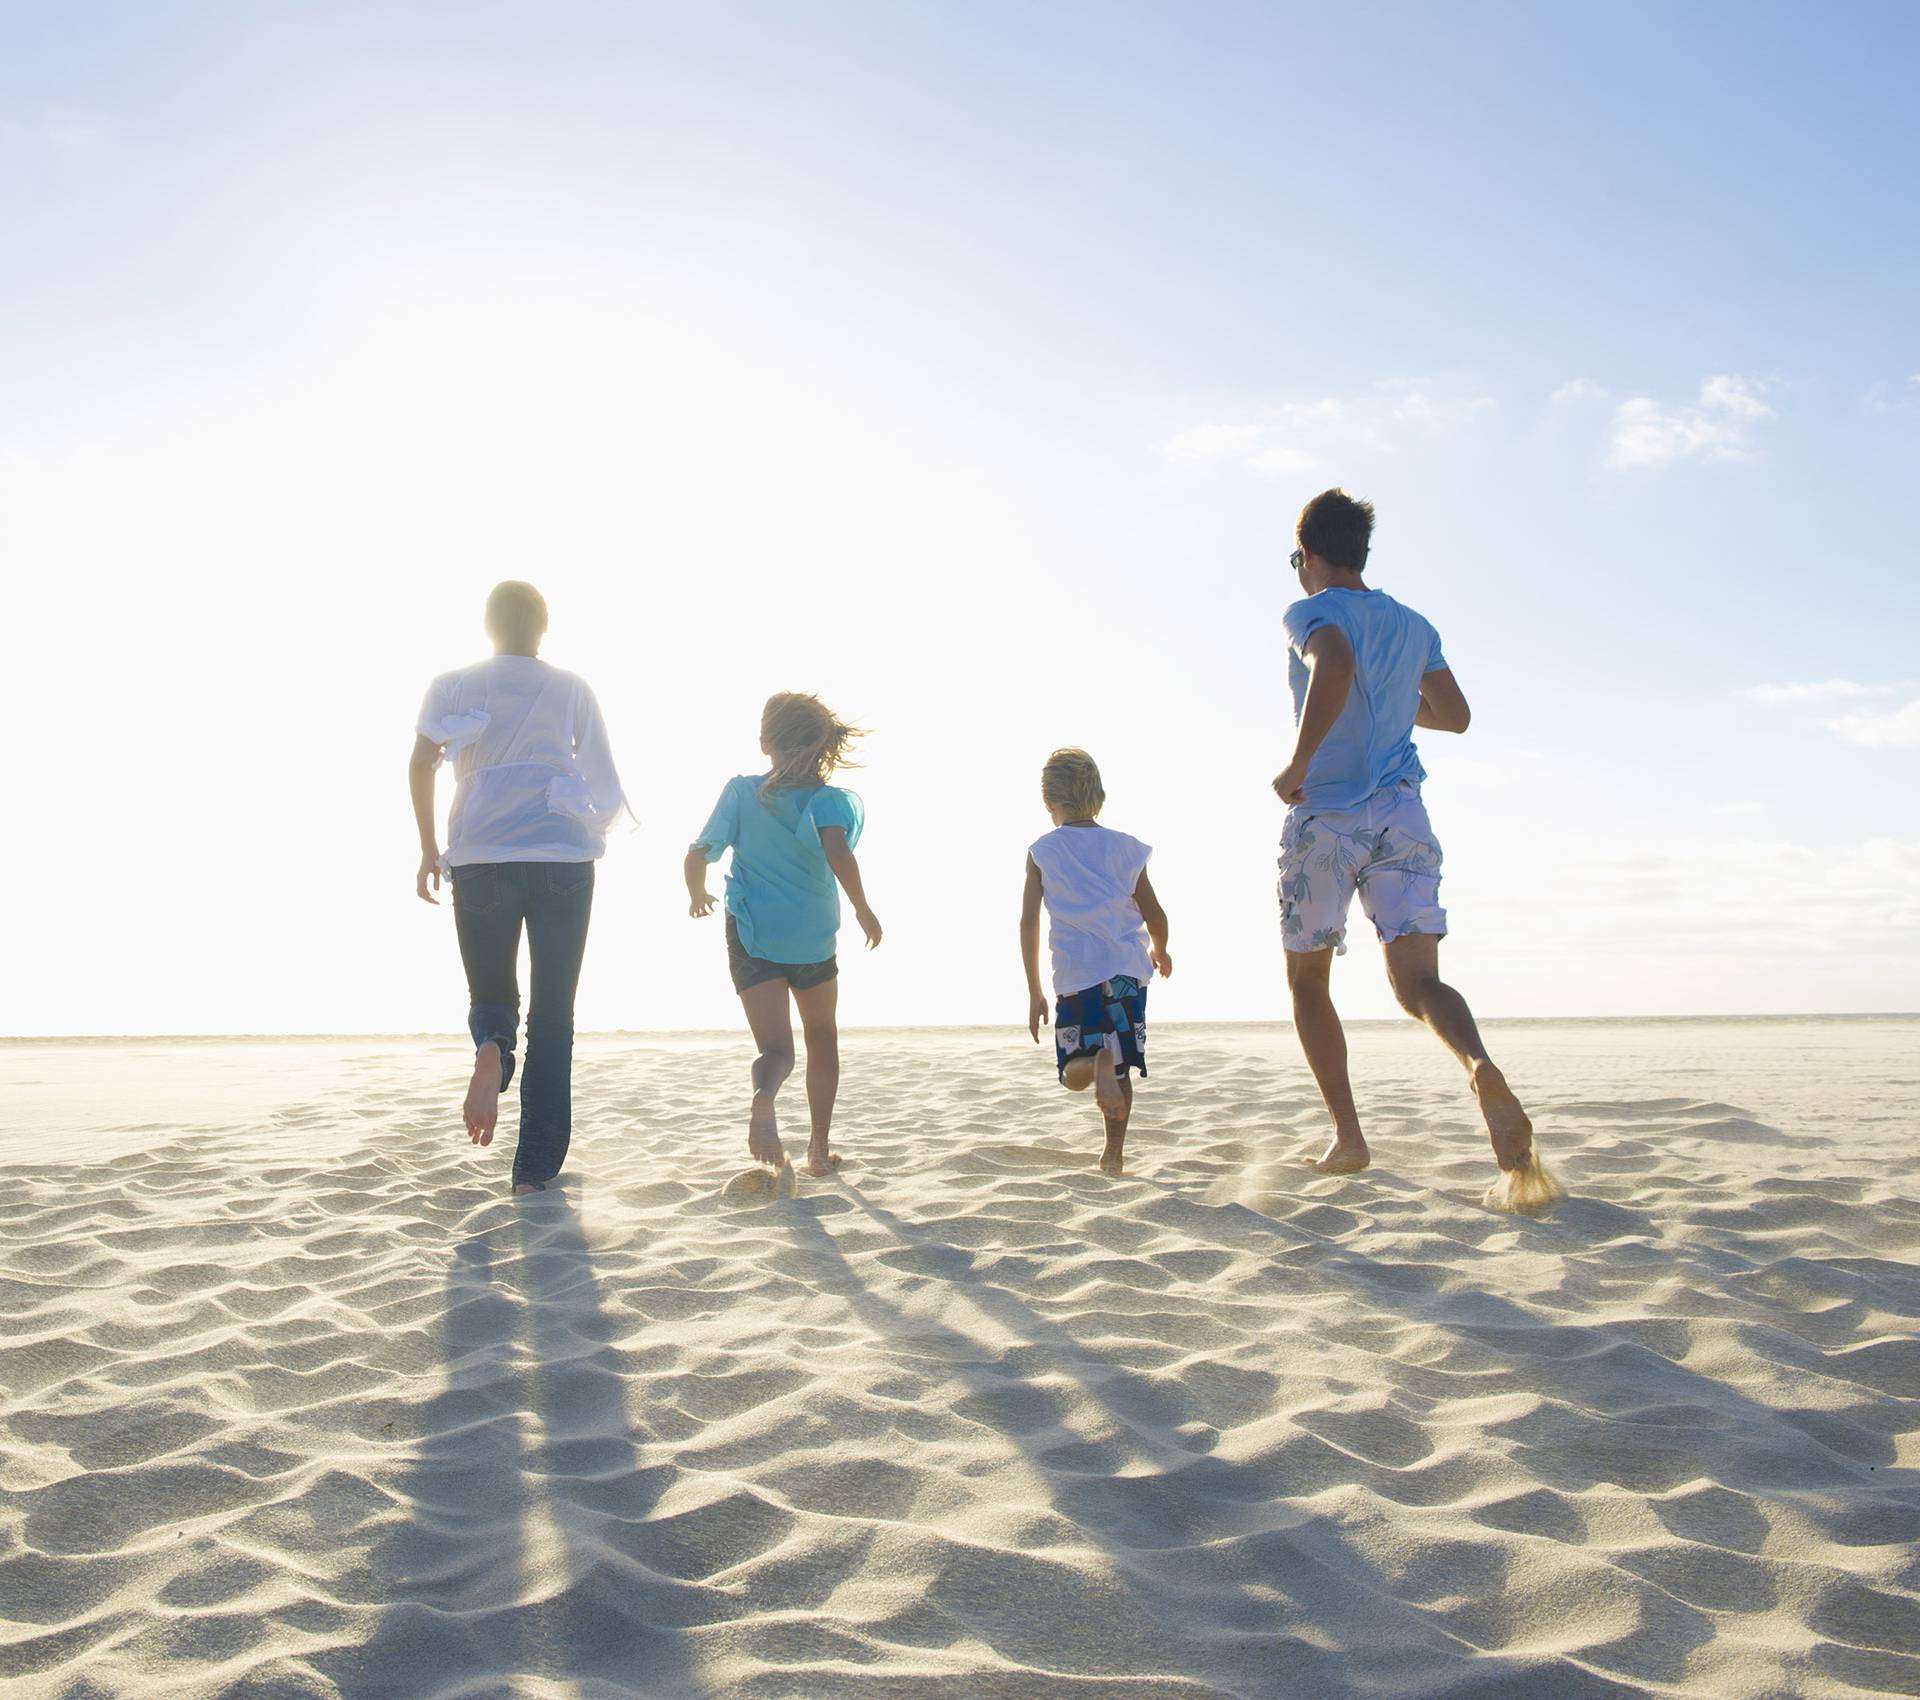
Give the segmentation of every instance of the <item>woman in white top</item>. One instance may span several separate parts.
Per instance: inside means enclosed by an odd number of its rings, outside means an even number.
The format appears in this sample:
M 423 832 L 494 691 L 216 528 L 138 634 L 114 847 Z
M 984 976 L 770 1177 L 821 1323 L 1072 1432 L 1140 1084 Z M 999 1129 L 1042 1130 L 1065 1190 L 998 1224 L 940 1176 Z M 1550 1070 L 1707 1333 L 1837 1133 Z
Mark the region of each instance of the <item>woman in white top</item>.
M 1173 971 L 1167 950 L 1168 922 L 1146 872 L 1151 846 L 1097 822 L 1106 797 L 1097 766 L 1087 751 L 1070 747 L 1054 751 L 1042 770 L 1042 799 L 1056 828 L 1029 848 L 1020 934 L 1029 990 L 1029 1029 L 1036 1043 L 1050 1008 L 1039 971 L 1039 918 L 1043 904 L 1048 914 L 1053 973 L 1057 1070 L 1064 1085 L 1077 1092 L 1093 1084 L 1106 1131 L 1101 1171 L 1119 1176 L 1132 1097 L 1130 1068 L 1144 1076 L 1146 983 L 1156 968 L 1164 977 Z
M 489 659 L 433 680 L 421 709 L 408 780 L 422 846 L 416 893 L 431 904 L 444 876 L 451 880 L 456 926 L 469 986 L 475 1064 L 464 1107 L 465 1128 L 476 1146 L 492 1143 L 500 1093 L 513 1078 L 520 998 L 516 968 L 523 925 L 529 944 L 533 990 L 513 1181 L 515 1194 L 542 1191 L 564 1162 L 570 1139 L 573 1006 L 590 917 L 595 870 L 610 823 L 626 804 L 597 704 L 585 682 L 537 658 L 548 621 L 546 603 L 532 584 L 510 580 L 495 587 L 486 604 L 486 628 L 497 652 Z M 456 785 L 444 852 L 434 840 L 435 770 L 447 759 L 453 763 Z

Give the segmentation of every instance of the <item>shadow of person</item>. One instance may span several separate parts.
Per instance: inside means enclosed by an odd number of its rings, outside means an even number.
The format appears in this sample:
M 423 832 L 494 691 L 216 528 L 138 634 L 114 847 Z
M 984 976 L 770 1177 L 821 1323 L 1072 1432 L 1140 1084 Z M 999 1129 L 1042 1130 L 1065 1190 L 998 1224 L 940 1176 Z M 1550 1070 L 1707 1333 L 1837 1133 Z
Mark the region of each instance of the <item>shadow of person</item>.
M 419 1408 L 419 1437 L 394 1488 L 398 1514 L 367 1555 L 371 1591 L 383 1609 L 367 1641 L 313 1654 L 308 1661 L 346 1693 L 369 1700 L 407 1700 L 494 1679 L 521 1666 L 527 1588 L 526 1533 L 530 1507 L 524 1465 L 528 1379 L 514 1347 L 517 1301 L 500 1286 L 493 1241 L 501 1226 L 498 1222 L 455 1244 L 447 1273 L 440 1327 L 444 1371 L 441 1388 Z
M 522 1631 L 523 1671 L 553 1678 L 601 1677 L 625 1692 L 693 1697 L 703 1692 L 683 1629 L 713 1619 L 722 1603 L 684 1577 L 701 1567 L 674 1528 L 655 1519 L 656 1506 L 677 1472 L 671 1462 L 646 1463 L 642 1448 L 666 1442 L 633 1407 L 619 1344 L 633 1329 L 609 1311 L 590 1237 L 573 1194 L 575 1181 L 520 1202 L 517 1210 L 531 1395 L 537 1428 L 522 1458 L 531 1494 L 547 1521 L 549 1539 L 534 1570 L 538 1601 Z
M 970 1544 L 958 1542 L 924 1586 L 924 1598 L 1008 1658 L 1060 1668 L 1063 1618 L 1074 1623 L 1067 1644 L 1096 1653 L 1099 1671 L 1160 1684 L 1155 1693 L 1341 1693 L 1402 1680 L 1411 1659 L 1439 1668 L 1468 1656 L 1486 1681 L 1525 1682 L 1542 1661 L 1466 1649 L 1355 1551 L 1335 1519 L 1289 1502 L 1287 1481 L 1268 1464 L 1211 1457 L 1190 1442 L 1192 1404 L 1168 1379 L 1139 1372 L 1077 1338 L 975 1268 L 974 1254 L 894 1215 L 843 1180 L 838 1190 L 869 1223 L 884 1229 L 911 1258 L 903 1266 L 940 1284 L 912 1308 L 883 1298 L 849 1263 L 821 1215 L 830 1193 L 774 1212 L 805 1257 L 809 1283 L 844 1300 L 892 1367 L 920 1381 L 910 1399 L 928 1422 L 945 1406 L 955 1424 L 988 1425 L 1011 1445 L 1048 1509 L 1103 1556 L 1105 1576 L 1064 1582 L 1047 1556 L 998 1550 L 991 1565 L 973 1565 Z M 1044 1384 L 1056 1375 L 1071 1378 L 1081 1398 L 1076 1402 Z M 1596 1678 L 1582 1695 L 1628 1693 Z M 977 1332 L 961 1325 L 969 1307 L 980 1323 Z M 1081 1631 L 1099 1624 L 1092 1644 Z

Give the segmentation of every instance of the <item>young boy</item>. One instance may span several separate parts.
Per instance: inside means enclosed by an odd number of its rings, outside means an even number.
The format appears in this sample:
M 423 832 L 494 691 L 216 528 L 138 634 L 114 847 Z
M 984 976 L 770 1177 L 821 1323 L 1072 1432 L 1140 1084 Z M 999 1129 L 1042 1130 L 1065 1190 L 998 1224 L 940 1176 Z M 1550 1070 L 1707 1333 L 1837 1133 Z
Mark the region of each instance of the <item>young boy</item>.
M 1042 769 L 1042 800 L 1056 828 L 1029 849 L 1019 936 L 1029 989 L 1029 1030 L 1036 1044 L 1050 1007 L 1039 972 L 1039 919 L 1043 902 L 1048 913 L 1055 1005 L 1056 1061 L 1060 1080 L 1072 1091 L 1093 1086 L 1105 1129 L 1105 1147 L 1098 1167 L 1111 1177 L 1122 1175 L 1124 1143 L 1132 1100 L 1130 1068 L 1147 1075 L 1144 1057 L 1146 982 L 1156 969 L 1165 977 L 1173 970 L 1167 950 L 1168 922 L 1145 871 L 1151 847 L 1096 821 L 1106 798 L 1097 766 L 1087 751 L 1072 747 L 1055 750 Z
M 1349 1082 L 1344 1034 L 1328 990 L 1332 958 L 1343 951 L 1347 913 L 1356 892 L 1383 945 L 1390 982 L 1403 1009 L 1428 1024 L 1466 1068 L 1502 1175 L 1488 1202 L 1539 1205 L 1558 1192 L 1533 1155 L 1531 1121 L 1486 1050 L 1466 1002 L 1438 976 L 1438 945 L 1447 921 L 1437 899 L 1442 857 L 1419 794 L 1424 774 L 1411 739 L 1413 727 L 1464 733 L 1471 716 L 1432 627 L 1422 616 L 1364 582 L 1374 508 L 1336 488 L 1315 497 L 1300 513 L 1291 563 L 1306 594 L 1284 613 L 1296 733 L 1293 754 L 1272 785 L 1288 809 L 1279 856 L 1279 896 L 1295 1027 L 1333 1122 L 1332 1142 L 1308 1162 L 1328 1173 L 1358 1172 L 1371 1162 Z

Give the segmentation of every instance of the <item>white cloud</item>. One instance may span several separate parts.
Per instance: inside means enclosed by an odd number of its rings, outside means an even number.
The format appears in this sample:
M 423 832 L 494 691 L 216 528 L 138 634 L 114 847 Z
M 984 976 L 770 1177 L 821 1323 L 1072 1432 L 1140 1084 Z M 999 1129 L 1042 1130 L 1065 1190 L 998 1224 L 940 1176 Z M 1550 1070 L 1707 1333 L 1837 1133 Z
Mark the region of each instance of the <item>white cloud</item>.
M 1388 380 L 1357 396 L 1282 402 L 1251 409 L 1237 418 L 1202 421 L 1179 430 L 1161 444 L 1161 459 L 1170 469 L 1207 475 L 1230 471 L 1261 477 L 1298 476 L 1329 469 L 1360 456 L 1388 453 L 1414 433 L 1458 425 L 1490 413 L 1496 405 L 1491 396 L 1457 396 L 1418 381 Z
M 1608 392 L 1598 383 L 1583 377 L 1578 377 L 1564 383 L 1554 390 L 1549 398 L 1552 405 L 1559 406 L 1573 405 L 1606 399 Z
M 1773 410 L 1763 398 L 1765 383 L 1724 373 L 1704 379 L 1695 404 L 1670 406 L 1650 397 L 1635 397 L 1622 402 L 1615 412 L 1607 460 L 1616 469 L 1658 466 L 1697 456 L 1726 460 L 1746 458 L 1751 452 L 1751 429 L 1773 417 Z
M 1768 684 L 1745 688 L 1738 693 L 1743 700 L 1769 705 L 1856 700 L 1872 697 L 1898 687 L 1868 684 L 1841 679 L 1820 682 Z
M 1865 711 L 1850 714 L 1825 722 L 1830 729 L 1849 742 L 1875 748 L 1920 748 L 1920 697 L 1900 707 L 1881 712 Z

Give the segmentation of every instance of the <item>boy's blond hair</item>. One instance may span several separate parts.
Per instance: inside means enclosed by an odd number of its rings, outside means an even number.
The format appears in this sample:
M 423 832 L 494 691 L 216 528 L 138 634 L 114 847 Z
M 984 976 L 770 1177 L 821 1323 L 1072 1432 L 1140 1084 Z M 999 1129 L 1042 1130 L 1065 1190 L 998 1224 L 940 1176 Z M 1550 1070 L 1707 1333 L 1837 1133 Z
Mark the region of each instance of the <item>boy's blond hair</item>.
M 1042 772 L 1042 801 L 1067 809 L 1076 818 L 1096 818 L 1106 799 L 1099 769 L 1091 755 L 1082 748 L 1069 746 L 1057 749 L 1048 757 Z

